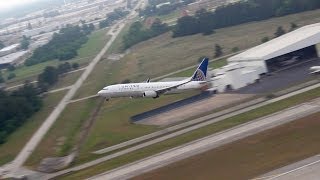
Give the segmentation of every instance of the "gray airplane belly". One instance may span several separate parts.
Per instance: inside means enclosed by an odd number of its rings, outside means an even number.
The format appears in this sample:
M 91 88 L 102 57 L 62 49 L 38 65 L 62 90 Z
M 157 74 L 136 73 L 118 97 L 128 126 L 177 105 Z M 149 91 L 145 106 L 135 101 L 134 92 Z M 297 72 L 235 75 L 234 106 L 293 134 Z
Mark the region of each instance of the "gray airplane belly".
M 132 92 L 118 92 L 110 94 L 111 97 L 143 97 L 143 92 L 134 91 Z

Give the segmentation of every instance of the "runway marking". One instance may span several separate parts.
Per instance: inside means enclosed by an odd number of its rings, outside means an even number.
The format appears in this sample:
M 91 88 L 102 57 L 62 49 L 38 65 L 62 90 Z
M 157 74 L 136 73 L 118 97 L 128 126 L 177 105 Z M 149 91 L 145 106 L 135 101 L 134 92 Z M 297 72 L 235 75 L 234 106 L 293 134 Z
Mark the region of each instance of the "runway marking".
M 316 164 L 320 162 L 320 160 L 316 160 L 318 161 L 313 162 L 297 168 L 283 173 L 277 175 L 269 176 L 258 178 L 253 179 L 253 180 L 266 179 L 270 180 L 273 179 L 277 178 L 281 176 L 286 175 L 291 173 L 302 169 L 306 167 L 308 167 L 312 165 Z M 316 155 L 319 156 L 320 156 L 320 155 Z

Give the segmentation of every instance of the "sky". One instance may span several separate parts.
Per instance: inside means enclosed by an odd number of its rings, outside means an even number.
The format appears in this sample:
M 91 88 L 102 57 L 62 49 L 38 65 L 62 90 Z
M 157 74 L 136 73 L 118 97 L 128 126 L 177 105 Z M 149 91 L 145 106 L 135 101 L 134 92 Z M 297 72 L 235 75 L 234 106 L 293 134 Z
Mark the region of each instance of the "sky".
M 23 5 L 33 2 L 38 1 L 36 0 L 0 0 L 0 11 L 3 10 L 10 10 L 19 5 Z

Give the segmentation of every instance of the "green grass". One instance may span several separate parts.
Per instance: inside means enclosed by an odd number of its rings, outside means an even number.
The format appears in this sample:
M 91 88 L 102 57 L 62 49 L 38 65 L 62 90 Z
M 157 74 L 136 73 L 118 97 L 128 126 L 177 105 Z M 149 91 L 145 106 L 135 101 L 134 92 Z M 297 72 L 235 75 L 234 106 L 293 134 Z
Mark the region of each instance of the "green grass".
M 307 101 L 315 98 L 320 97 L 319 90 L 320 92 L 320 88 L 312 90 L 275 103 L 270 104 L 230 118 L 224 120 L 193 131 L 179 136 L 156 144 L 113 159 L 92 167 L 62 177 L 62 179 L 78 178 L 83 178 L 91 176 L 120 166 L 152 155 L 169 149 L 192 141 L 212 134 L 223 130 L 228 129 L 233 127 L 255 119 L 261 117 L 277 112 L 284 109 Z
M 2 165 L 12 160 L 19 152 L 22 149 L 25 144 L 31 137 L 44 120 L 51 112 L 62 98 L 65 94 L 65 90 L 61 92 L 56 93 L 52 94 L 48 94 L 44 99 L 44 102 L 43 107 L 40 111 L 35 114 L 21 127 L 12 134 L 9 137 L 6 143 L 1 145 L 0 146 L 0 164 Z
M 75 62 L 80 64 L 80 66 L 84 66 L 88 64 L 91 60 L 103 47 L 110 37 L 106 36 L 107 30 L 108 29 L 96 31 L 89 35 L 89 39 L 88 42 L 83 45 L 78 51 L 78 56 L 70 60 L 66 61 L 67 62 L 72 63 L 76 63 Z M 26 80 L 32 79 L 32 80 L 45 69 L 46 66 L 57 66 L 61 63 L 65 63 L 63 62 L 65 61 L 53 60 L 30 66 L 24 66 L 24 65 L 19 67 L 14 71 L 13 71 L 16 75 L 17 76 L 13 79 L 6 82 L 12 85 L 16 82 L 22 83 Z M 11 72 L 6 72 L 5 74 L 4 72 L 4 77 L 7 77 Z
M 61 88 L 73 85 L 76 82 L 83 72 L 84 71 L 76 71 L 78 72 L 69 73 L 64 75 L 60 77 L 58 82 L 54 86 L 50 88 L 52 90 Z
M 272 37 L 278 26 L 283 26 L 286 30 L 289 29 L 290 23 L 293 22 L 300 26 L 312 23 L 320 22 L 320 10 L 316 10 L 298 14 L 275 18 L 264 21 L 249 23 L 216 30 L 214 34 L 208 36 L 204 36 L 200 34 L 178 38 L 172 38 L 171 33 L 167 33 L 138 44 L 132 47 L 130 53 L 123 58 L 123 61 L 135 61 L 138 66 L 134 66 L 130 71 L 134 71 L 142 76 L 148 77 L 154 77 L 175 71 L 198 63 L 198 58 L 202 56 L 209 56 L 212 60 L 214 53 L 214 45 L 219 44 L 223 49 L 224 54 L 228 54 L 232 52 L 232 48 L 237 47 L 241 50 L 247 49 L 257 45 L 261 44 L 261 39 L 266 36 Z
M 319 154 L 320 144 L 315 142 L 319 142 L 320 134 L 319 135 L 320 121 L 319 122 L 320 112 L 283 125 L 262 132 L 237 141 L 188 158 L 174 163 L 151 172 L 150 172 L 131 179 L 133 180 L 144 179 L 194 179 L 191 177 L 196 177 L 200 179 L 211 179 L 213 176 L 216 179 L 251 179 L 271 171 L 313 156 Z
M 156 100 L 158 102 L 154 104 L 155 100 L 151 98 L 139 99 L 130 100 L 130 99 L 117 99 L 112 100 L 105 104 L 101 109 L 84 145 L 79 158 L 77 161 L 80 162 L 86 161 L 95 157 L 90 152 L 107 147 L 144 135 L 148 134 L 155 131 L 160 129 L 158 127 L 135 124 L 131 123 L 131 117 L 138 114 L 157 108 L 170 103 L 184 99 L 193 95 L 197 94 L 197 92 L 190 92 L 190 93 L 168 96 L 163 96 Z
M 125 26 L 116 38 L 110 47 L 107 52 L 108 54 L 117 53 L 123 53 L 124 50 L 123 45 L 123 36 L 128 32 L 130 27 L 132 23 L 129 23 L 125 25 Z
M 108 29 L 103 29 L 96 31 L 89 36 L 89 38 L 88 42 L 83 45 L 83 47 L 78 50 L 78 57 L 76 58 L 82 58 L 90 56 L 94 56 L 103 48 L 106 43 L 110 38 L 110 37 L 111 36 L 107 35 Z
M 176 10 L 168 14 L 160 16 L 156 16 L 155 18 L 159 18 L 162 22 L 167 23 L 169 21 L 176 20 L 181 17 L 181 10 Z
M 89 118 L 91 114 L 91 110 L 96 107 L 98 103 L 98 99 L 94 98 L 90 99 L 76 103 L 69 104 L 59 117 L 55 123 L 48 132 L 45 136 L 32 155 L 31 155 L 26 164 L 29 166 L 33 167 L 37 166 L 42 159 L 47 157 L 54 156 L 63 156 L 68 154 L 73 146 L 77 142 L 76 136 L 80 131 L 83 122 Z

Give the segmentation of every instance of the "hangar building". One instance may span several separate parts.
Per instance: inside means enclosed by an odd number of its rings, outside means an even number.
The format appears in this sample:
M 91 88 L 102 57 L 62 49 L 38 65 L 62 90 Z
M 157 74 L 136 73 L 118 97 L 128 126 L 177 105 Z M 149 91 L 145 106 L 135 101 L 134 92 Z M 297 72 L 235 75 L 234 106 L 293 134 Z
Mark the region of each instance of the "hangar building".
M 262 74 L 278 70 L 286 66 L 316 57 L 318 57 L 318 52 L 316 46 L 316 44 L 320 43 L 320 23 L 308 25 L 291 32 L 269 41 L 265 43 L 250 49 L 235 56 L 229 58 L 228 61 L 230 63 L 238 63 L 247 68 L 255 69 L 261 74 Z
M 213 87 L 219 92 L 224 92 L 230 89 L 239 89 L 255 82 L 259 79 L 261 74 L 271 73 L 289 66 L 295 64 L 319 57 L 320 54 L 317 48 L 317 44 L 320 43 L 320 23 L 309 25 L 293 31 L 255 47 L 243 52 L 228 59 L 228 65 L 212 71 L 211 73 L 214 77 L 212 78 L 213 82 Z

